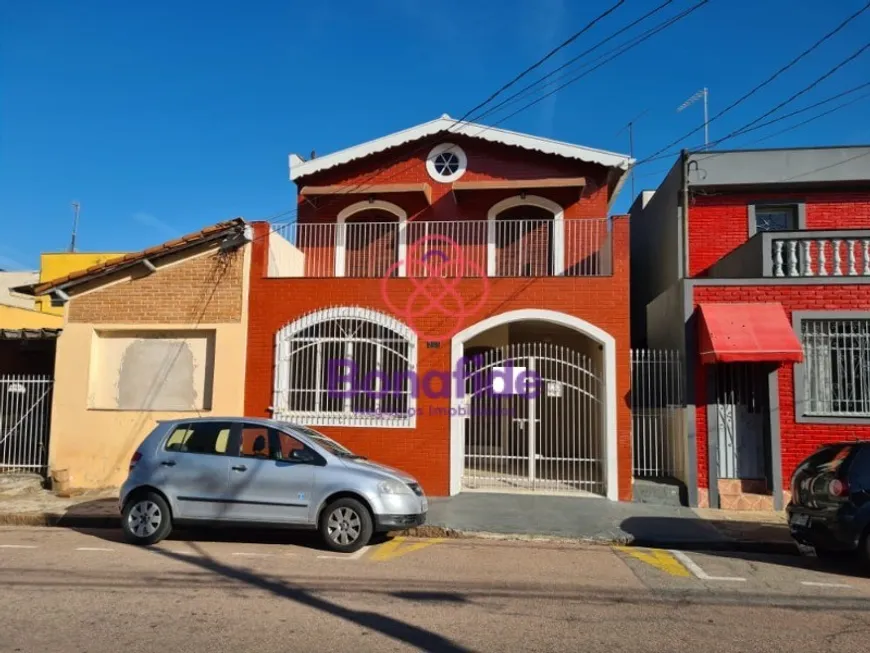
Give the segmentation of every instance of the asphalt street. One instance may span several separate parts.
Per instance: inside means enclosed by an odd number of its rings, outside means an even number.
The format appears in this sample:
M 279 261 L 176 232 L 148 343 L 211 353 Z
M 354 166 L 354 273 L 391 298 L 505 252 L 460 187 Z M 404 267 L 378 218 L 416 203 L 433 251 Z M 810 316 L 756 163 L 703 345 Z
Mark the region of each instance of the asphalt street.
M 283 532 L 184 532 L 152 549 L 122 544 L 117 531 L 0 527 L 0 651 L 81 653 L 179 651 L 191 652 L 352 651 L 692 651 L 867 651 L 870 638 L 870 580 L 844 561 L 836 565 L 798 556 L 754 556 L 586 546 L 551 542 L 397 539 L 380 542 L 353 555 L 334 555 L 316 547 L 314 539 Z

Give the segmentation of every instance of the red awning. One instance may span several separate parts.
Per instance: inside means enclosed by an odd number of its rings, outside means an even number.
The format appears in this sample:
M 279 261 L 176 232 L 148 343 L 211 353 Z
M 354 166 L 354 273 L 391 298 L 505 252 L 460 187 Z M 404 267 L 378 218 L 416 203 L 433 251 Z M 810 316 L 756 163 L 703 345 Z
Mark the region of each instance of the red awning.
M 769 362 L 801 362 L 803 357 L 801 345 L 782 305 L 778 303 L 712 303 L 699 305 L 701 315 L 699 348 L 702 363 Z

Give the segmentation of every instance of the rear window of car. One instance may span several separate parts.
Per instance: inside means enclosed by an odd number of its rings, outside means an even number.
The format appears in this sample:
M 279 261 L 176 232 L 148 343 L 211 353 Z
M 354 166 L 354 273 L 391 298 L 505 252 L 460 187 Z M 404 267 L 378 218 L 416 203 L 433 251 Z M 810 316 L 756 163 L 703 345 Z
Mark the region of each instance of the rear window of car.
M 821 449 L 808 458 L 801 466 L 803 470 L 821 474 L 832 474 L 837 472 L 851 452 L 853 448 L 851 445 L 832 445 Z

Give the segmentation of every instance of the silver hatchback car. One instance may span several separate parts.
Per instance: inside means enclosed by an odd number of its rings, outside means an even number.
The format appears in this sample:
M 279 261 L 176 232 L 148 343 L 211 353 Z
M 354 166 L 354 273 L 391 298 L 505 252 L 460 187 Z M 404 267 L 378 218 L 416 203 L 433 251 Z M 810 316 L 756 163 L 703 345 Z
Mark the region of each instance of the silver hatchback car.
M 315 430 L 290 423 L 254 418 L 200 418 L 159 422 L 131 458 L 129 476 L 121 488 L 120 505 L 124 534 L 130 542 L 149 546 L 167 537 L 174 524 L 183 522 L 283 526 L 318 529 L 327 546 L 337 552 L 354 552 L 368 543 L 373 533 L 416 526 L 425 523 L 428 502 L 418 481 L 402 471 L 371 462 Z

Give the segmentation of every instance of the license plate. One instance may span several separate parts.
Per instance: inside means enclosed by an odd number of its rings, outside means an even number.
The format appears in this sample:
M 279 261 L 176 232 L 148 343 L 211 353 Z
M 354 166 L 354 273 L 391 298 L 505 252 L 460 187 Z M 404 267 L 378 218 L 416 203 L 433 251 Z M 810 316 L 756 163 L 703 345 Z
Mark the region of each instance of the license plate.
M 791 523 L 793 526 L 797 526 L 802 527 L 808 526 L 810 519 L 808 515 L 802 514 L 796 514 L 792 516 Z

